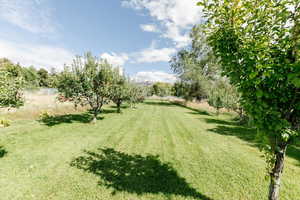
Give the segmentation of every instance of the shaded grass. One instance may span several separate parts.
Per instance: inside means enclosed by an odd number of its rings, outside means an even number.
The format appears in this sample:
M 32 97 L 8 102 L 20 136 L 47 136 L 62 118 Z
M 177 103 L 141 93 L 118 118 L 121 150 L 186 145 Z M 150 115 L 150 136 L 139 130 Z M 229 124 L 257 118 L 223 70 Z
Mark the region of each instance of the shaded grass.
M 41 119 L 37 120 L 40 122 L 48 126 L 53 126 L 58 125 L 64 123 L 72 123 L 76 122 L 85 123 L 89 123 L 92 121 L 93 117 L 92 111 L 88 111 L 88 112 L 76 114 L 72 114 L 58 115 L 51 116 Z M 114 109 L 103 109 L 98 115 L 97 120 L 101 120 L 105 117 L 101 115 L 105 114 L 116 113 L 118 112 Z M 126 108 L 125 105 L 124 108 Z
M 0 146 L 0 158 L 4 157 L 8 152 L 5 150 L 3 146 Z
M 232 136 L 233 136 L 237 137 L 243 140 L 250 142 L 254 142 L 256 137 L 256 130 L 253 128 L 246 127 L 242 126 L 228 126 L 218 125 L 217 127 L 210 129 L 207 130 L 213 132 L 223 135 Z M 230 124 L 230 122 L 227 123 Z
M 214 127 L 216 128 L 209 129 L 207 130 L 218 134 L 229 136 L 233 136 L 248 142 L 254 145 L 255 146 L 259 147 L 259 139 L 255 136 L 257 136 L 257 132 L 255 128 L 253 128 L 241 125 L 238 123 L 234 121 L 214 119 L 206 119 L 204 120 L 208 123 L 221 124 Z M 287 156 L 291 157 L 299 161 L 299 167 L 300 165 L 300 147 L 297 145 L 289 145 L 286 152 Z
M 92 119 L 92 116 L 88 113 L 85 113 L 81 114 L 72 114 L 60 115 L 50 116 L 42 119 L 38 121 L 48 126 L 53 126 L 64 123 L 71 123 L 75 122 L 86 123 L 90 123 Z
M 162 163 L 160 160 L 158 155 L 151 155 L 143 156 L 136 154 L 131 155 L 123 152 L 117 151 L 111 148 L 102 148 L 95 152 L 91 151 L 85 151 L 86 156 L 81 156 L 75 159 L 71 162 L 71 166 L 73 166 L 98 176 L 100 180 L 98 185 L 103 185 L 108 188 L 112 188 L 113 190 L 112 195 L 119 191 L 124 191 L 140 195 L 146 193 L 152 193 L 156 194 L 161 193 L 167 196 L 171 194 L 187 197 L 189 196 L 206 200 L 211 200 L 210 198 L 199 193 L 187 183 L 185 179 L 179 176 L 176 170 L 168 163 Z

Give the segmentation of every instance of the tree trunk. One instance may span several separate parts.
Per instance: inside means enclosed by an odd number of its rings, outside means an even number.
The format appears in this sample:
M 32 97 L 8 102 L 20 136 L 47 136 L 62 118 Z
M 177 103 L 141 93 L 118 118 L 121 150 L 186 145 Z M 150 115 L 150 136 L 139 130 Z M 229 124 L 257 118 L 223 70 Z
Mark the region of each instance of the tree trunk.
M 119 103 L 117 103 L 117 112 L 120 113 L 121 113 L 121 107 L 120 109 L 121 104 Z
M 92 123 L 95 124 L 97 122 L 97 118 L 98 112 L 96 110 L 93 115 Z
M 270 172 L 270 177 L 269 194 L 269 200 L 279 200 L 279 192 L 280 188 L 281 176 L 283 171 L 284 165 L 284 161 L 286 152 L 287 144 L 284 144 L 279 147 L 280 149 L 279 151 L 274 154 L 276 154 L 276 158 L 274 166 L 271 173 Z

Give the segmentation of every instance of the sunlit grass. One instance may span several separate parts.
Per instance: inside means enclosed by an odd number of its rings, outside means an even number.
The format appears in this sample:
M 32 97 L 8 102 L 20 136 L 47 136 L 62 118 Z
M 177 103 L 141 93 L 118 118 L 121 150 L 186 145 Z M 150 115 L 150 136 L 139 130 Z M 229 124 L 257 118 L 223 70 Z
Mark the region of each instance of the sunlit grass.
M 233 116 L 227 115 L 216 116 L 212 113 L 202 110 L 191 109 L 165 102 L 151 100 L 139 105 L 137 109 L 123 109 L 123 114 L 115 114 L 115 108 L 107 107 L 96 124 L 90 124 L 87 120 L 87 113 L 67 115 L 62 114 L 58 116 L 49 124 L 40 122 L 36 120 L 19 120 L 14 122 L 12 126 L 0 129 L 0 140 L 1 152 L 5 152 L 0 157 L 0 199 L 41 200 L 48 199 L 111 200 L 163 200 L 176 199 L 180 200 L 191 199 L 216 200 L 260 200 L 266 199 L 268 186 L 268 182 L 265 178 L 265 162 L 254 141 L 255 130 L 240 126 L 232 120 Z M 288 157 L 283 177 L 281 199 L 300 200 L 300 150 L 296 147 L 291 147 L 288 152 Z

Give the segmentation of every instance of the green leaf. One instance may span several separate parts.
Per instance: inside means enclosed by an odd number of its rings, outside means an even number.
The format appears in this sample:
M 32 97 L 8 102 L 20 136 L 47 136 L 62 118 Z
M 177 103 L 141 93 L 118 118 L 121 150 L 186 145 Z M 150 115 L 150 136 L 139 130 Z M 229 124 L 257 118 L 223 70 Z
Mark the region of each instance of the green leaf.
M 261 98 L 263 95 L 263 91 L 261 90 L 257 90 L 256 92 L 256 96 L 259 98 Z
M 200 6 L 204 6 L 204 3 L 202 2 L 197 2 L 197 4 L 195 5 Z
M 300 78 L 296 78 L 298 77 L 295 78 L 291 80 L 292 84 L 293 84 L 298 88 L 300 88 Z

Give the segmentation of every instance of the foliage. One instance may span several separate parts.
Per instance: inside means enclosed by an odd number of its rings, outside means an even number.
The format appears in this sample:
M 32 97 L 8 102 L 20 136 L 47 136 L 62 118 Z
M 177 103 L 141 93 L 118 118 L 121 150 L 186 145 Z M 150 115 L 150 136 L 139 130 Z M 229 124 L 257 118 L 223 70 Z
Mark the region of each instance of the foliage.
M 111 65 L 105 60 L 100 60 L 97 58 L 92 56 L 91 53 L 86 53 L 84 57 L 77 56 L 74 60 L 71 68 L 66 67 L 59 77 L 58 88 L 60 95 L 60 100 L 70 101 L 74 103 L 75 107 L 79 104 L 83 106 L 85 105 L 89 105 L 94 115 L 94 122 L 99 112 L 100 112 L 103 105 L 109 102 L 111 95 L 111 87 L 113 83 L 113 76 L 114 72 Z
M 53 116 L 49 111 L 45 110 L 41 112 L 39 116 L 39 120 L 42 121 L 46 121 L 52 118 Z
M 148 92 L 146 87 L 139 85 L 133 82 L 132 81 L 129 85 L 129 96 L 128 101 L 131 107 L 135 107 L 136 104 L 144 101 L 146 97 Z
M 39 86 L 39 76 L 37 70 L 32 66 L 31 66 L 27 68 L 23 67 L 22 70 L 22 76 L 24 79 L 26 86 L 27 87 L 31 88 L 35 88 Z
M 37 71 L 37 72 L 39 79 L 39 86 L 42 87 L 47 87 L 49 86 L 48 77 L 49 79 L 48 71 L 42 68 Z
M 2 71 L 0 71 L 0 107 L 19 107 L 23 105 L 24 101 L 21 90 L 23 85 L 23 81 L 22 79 L 17 77 L 17 78 L 11 76 L 8 72 Z
M 279 199 L 279 192 L 280 178 L 283 168 L 283 163 L 287 145 L 293 142 L 299 136 L 300 116 L 300 46 L 300 0 L 282 1 L 265 0 L 257 1 L 248 0 L 240 1 L 223 1 L 217 0 L 211 1 L 205 0 L 198 4 L 203 6 L 207 19 L 207 33 L 209 37 L 210 44 L 213 48 L 214 52 L 219 59 L 225 74 L 238 89 L 241 94 L 241 102 L 246 111 L 252 116 L 254 123 L 257 127 L 262 135 L 268 138 L 268 151 L 273 159 L 268 159 L 270 168 L 269 171 L 271 180 L 270 187 L 269 199 Z
M 51 70 L 50 74 L 46 69 L 42 68 L 38 70 L 32 66 L 28 67 L 23 67 L 19 64 L 14 64 L 13 62 L 6 58 L 0 58 L 0 71 L 3 71 L 8 73 L 10 77 L 15 77 L 22 78 L 24 81 L 24 87 L 27 88 L 45 87 L 56 88 L 57 86 L 57 74 L 53 67 Z
M 7 119 L 0 119 L 0 128 L 2 126 L 3 127 L 7 127 L 11 125 L 11 121 Z
M 217 114 L 221 108 L 226 108 L 227 110 L 231 110 L 239 114 L 240 120 L 242 120 L 245 118 L 243 110 L 240 104 L 240 95 L 237 90 L 236 87 L 229 83 L 229 81 L 224 77 L 220 77 L 220 78 L 214 81 L 210 81 L 210 83 L 208 87 L 208 101 L 209 105 L 217 109 Z
M 188 48 L 180 50 L 171 60 L 170 62 L 172 70 L 177 74 L 181 84 L 177 84 L 175 90 L 178 89 L 180 90 L 175 91 L 176 95 L 182 97 L 186 100 L 191 100 L 195 99 L 200 101 L 208 96 L 208 86 L 212 80 L 214 80 L 220 76 L 220 71 L 219 66 L 210 46 L 208 45 L 206 36 L 203 33 L 203 27 L 199 25 L 198 26 L 194 26 L 190 34 L 192 45 Z
M 219 114 L 219 110 L 224 107 L 225 107 L 225 103 L 224 103 L 223 99 L 225 95 L 222 90 L 222 89 L 215 87 L 217 88 L 212 89 L 209 94 L 208 103 L 211 106 L 215 108 L 216 108 L 217 112 L 217 116 Z
M 120 113 L 121 111 L 121 106 L 123 102 L 129 100 L 130 96 L 129 98 L 129 80 L 127 80 L 124 76 L 120 74 L 118 70 L 115 70 L 113 74 L 113 81 L 110 90 L 110 100 L 114 102 L 116 104 L 117 108 L 117 112 Z
M 172 95 L 172 85 L 168 83 L 158 82 L 157 82 L 153 84 L 151 90 L 152 95 L 160 96 L 161 97 L 168 96 Z

